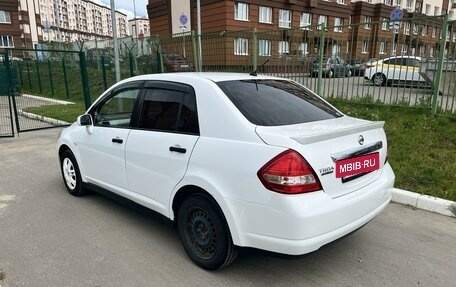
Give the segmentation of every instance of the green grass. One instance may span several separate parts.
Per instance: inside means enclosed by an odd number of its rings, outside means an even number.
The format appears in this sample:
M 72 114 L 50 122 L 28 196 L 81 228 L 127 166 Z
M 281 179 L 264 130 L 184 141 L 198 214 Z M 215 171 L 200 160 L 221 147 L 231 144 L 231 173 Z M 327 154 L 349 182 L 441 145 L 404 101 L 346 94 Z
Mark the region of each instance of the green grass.
M 0 270 L 0 281 L 3 281 L 6 277 L 6 276 L 3 270 Z
M 377 121 L 385 121 L 385 129 L 388 139 L 389 161 L 393 168 L 396 175 L 396 187 L 424 194 L 456 201 L 456 118 L 443 116 L 433 117 L 428 109 L 379 105 L 375 104 L 363 104 L 331 99 L 332 103 L 347 115 Z

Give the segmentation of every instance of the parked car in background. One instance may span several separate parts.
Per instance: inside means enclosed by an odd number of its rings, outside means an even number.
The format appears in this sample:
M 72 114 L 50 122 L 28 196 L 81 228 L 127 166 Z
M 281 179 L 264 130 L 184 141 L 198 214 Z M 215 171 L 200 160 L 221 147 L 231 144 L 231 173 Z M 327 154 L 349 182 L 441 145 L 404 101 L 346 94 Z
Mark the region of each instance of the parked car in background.
M 368 68 L 372 67 L 372 63 L 377 61 L 379 59 L 373 58 L 371 59 L 365 59 L 356 61 L 352 66 L 352 75 L 355 76 L 364 76 L 365 70 Z
M 333 78 L 334 77 L 350 77 L 352 74 L 352 67 L 346 61 L 339 57 L 335 56 L 325 57 L 324 56 L 321 69 L 323 77 Z M 311 76 L 315 77 L 319 75 L 318 74 L 320 69 L 319 59 L 318 58 L 313 61 L 312 66 Z
M 138 76 L 121 81 L 103 93 L 77 121 L 61 132 L 57 146 L 64 185 L 71 195 L 80 196 L 91 190 L 108 191 L 145 206 L 174 221 L 184 249 L 190 258 L 202 268 L 217 269 L 229 264 L 236 258 L 238 247 L 251 247 L 291 255 L 298 255 L 311 252 L 362 227 L 380 213 L 389 203 L 395 177 L 387 158 L 388 148 L 383 123 L 358 119 L 345 115 L 309 89 L 291 80 L 260 75 L 225 73 L 168 73 Z
M 181 55 L 177 54 L 164 54 L 162 58 L 164 62 L 165 73 L 166 72 L 185 72 L 194 71 L 194 67 L 191 61 Z
M 413 56 L 394 56 L 386 58 L 370 63 L 371 67 L 365 69 L 364 78 L 368 81 L 372 82 L 374 85 L 379 86 L 397 84 L 420 85 L 425 86 L 426 82 L 424 77 L 420 75 L 420 69 L 422 58 Z

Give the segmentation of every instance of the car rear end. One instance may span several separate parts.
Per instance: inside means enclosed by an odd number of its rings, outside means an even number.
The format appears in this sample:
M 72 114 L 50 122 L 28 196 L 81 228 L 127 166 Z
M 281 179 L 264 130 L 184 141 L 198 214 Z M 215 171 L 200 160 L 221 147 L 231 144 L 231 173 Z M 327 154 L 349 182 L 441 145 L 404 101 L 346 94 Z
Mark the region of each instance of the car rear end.
M 298 84 L 285 80 L 260 78 L 240 81 L 229 81 L 217 83 L 220 87 L 240 111 L 255 127 L 256 134 L 270 149 L 280 150 L 275 156 L 264 160 L 264 164 L 257 170 L 256 179 L 259 189 L 244 192 L 270 193 L 270 197 L 266 204 L 253 201 L 242 201 L 237 198 L 226 198 L 227 203 L 231 210 L 236 210 L 234 217 L 237 224 L 241 246 L 248 246 L 293 255 L 308 253 L 363 226 L 381 212 L 391 199 L 391 190 L 394 184 L 394 174 L 387 160 L 387 143 L 382 122 L 371 122 L 345 116 L 312 92 Z
M 321 68 L 323 77 L 324 76 L 326 76 L 331 68 L 327 58 L 323 58 Z M 320 63 L 318 58 L 312 62 L 312 73 L 311 71 L 312 76 L 317 77 L 320 69 Z

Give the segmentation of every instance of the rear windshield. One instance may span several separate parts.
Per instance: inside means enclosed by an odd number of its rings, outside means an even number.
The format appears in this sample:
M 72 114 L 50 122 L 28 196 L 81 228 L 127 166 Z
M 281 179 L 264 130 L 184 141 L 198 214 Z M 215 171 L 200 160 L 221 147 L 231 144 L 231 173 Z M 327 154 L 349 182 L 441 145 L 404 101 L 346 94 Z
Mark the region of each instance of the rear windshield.
M 330 106 L 317 96 L 313 95 L 310 91 L 295 83 L 283 80 L 238 80 L 218 82 L 217 84 L 240 111 L 252 124 L 263 126 L 273 126 L 297 124 L 334 118 L 342 116 L 339 112 Z

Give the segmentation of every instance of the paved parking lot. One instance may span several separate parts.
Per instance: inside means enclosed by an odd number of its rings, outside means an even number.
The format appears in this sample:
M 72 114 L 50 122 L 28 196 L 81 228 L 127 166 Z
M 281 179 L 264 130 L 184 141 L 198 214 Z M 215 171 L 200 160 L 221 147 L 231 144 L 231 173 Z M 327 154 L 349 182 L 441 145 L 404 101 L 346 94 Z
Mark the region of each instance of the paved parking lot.
M 239 258 L 232 266 L 217 272 L 208 272 L 198 268 L 189 260 L 181 246 L 176 232 L 168 222 L 161 217 L 136 206 L 118 202 L 101 195 L 92 195 L 81 198 L 71 197 L 66 191 L 61 179 L 55 149 L 55 143 L 60 129 L 51 129 L 20 134 L 20 138 L 0 138 L 0 268 L 6 276 L 0 286 L 274 286 L 453 286 L 456 281 L 456 219 L 392 204 L 378 217 L 356 233 L 305 256 L 289 257 L 253 250 L 243 250 Z

